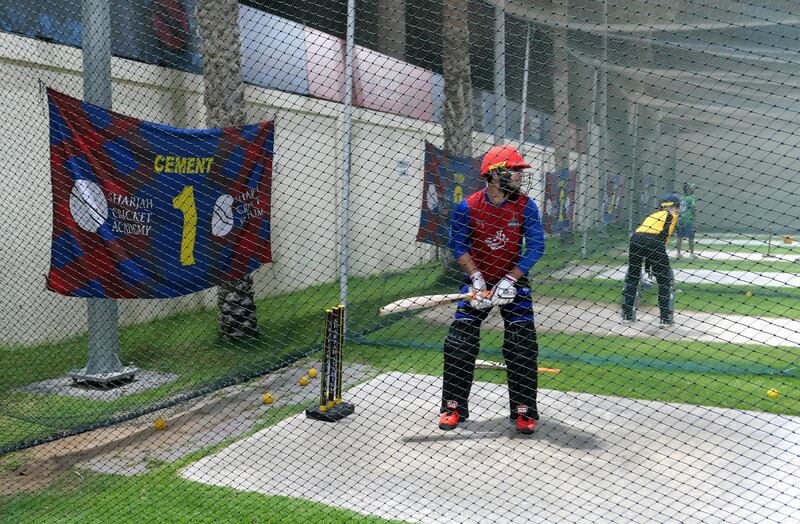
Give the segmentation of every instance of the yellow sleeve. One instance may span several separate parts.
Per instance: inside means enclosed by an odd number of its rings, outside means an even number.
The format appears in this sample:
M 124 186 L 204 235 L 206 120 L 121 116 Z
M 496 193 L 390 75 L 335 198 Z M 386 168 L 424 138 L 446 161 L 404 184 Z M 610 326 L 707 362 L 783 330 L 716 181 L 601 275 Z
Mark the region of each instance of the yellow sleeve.
M 646 217 L 643 222 L 636 230 L 637 233 L 643 233 L 657 235 L 663 231 L 665 225 L 667 213 L 666 211 L 658 211 L 651 214 Z

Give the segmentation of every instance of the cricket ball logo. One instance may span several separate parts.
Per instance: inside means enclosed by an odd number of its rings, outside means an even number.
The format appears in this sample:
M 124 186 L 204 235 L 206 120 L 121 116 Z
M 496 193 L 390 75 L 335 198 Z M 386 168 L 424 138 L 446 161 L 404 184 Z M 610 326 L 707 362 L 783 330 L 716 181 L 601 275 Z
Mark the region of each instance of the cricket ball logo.
M 492 251 L 497 250 L 503 248 L 508 242 L 508 238 L 502 230 L 498 230 L 494 236 L 486 240 L 486 243 Z

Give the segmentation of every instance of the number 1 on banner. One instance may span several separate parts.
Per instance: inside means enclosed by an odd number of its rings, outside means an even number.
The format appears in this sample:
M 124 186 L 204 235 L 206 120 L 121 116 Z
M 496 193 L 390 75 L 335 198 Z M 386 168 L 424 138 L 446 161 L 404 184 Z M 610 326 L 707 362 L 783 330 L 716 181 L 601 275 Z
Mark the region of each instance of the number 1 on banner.
M 456 204 L 460 203 L 464 198 L 463 193 L 463 189 L 460 185 L 456 185 L 454 188 L 453 195 L 453 202 Z
M 173 199 L 173 207 L 183 212 L 184 219 L 180 252 L 180 261 L 183 266 L 193 265 L 195 263 L 194 252 L 197 224 L 197 214 L 194 195 L 193 186 L 186 186 L 179 195 Z

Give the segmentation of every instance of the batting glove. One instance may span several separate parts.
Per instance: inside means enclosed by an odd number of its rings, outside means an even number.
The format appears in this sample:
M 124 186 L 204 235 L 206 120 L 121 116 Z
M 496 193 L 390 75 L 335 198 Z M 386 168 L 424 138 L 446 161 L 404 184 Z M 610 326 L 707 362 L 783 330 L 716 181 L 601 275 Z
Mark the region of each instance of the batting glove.
M 492 305 L 504 305 L 512 302 L 516 296 L 517 292 L 515 286 L 517 279 L 509 273 L 493 288 L 491 299 Z
M 472 291 L 477 292 L 486 291 L 487 287 L 486 283 L 480 271 L 476 271 L 470 275 L 472 283 Z
M 487 290 L 486 283 L 480 271 L 476 271 L 470 275 L 472 282 L 470 290 L 474 297 L 470 300 L 470 305 L 474 308 L 481 310 L 490 308 L 492 305 L 490 294 Z
M 487 291 L 480 291 L 478 292 L 474 292 L 473 298 L 469 302 L 472 307 L 479 310 L 483 310 L 491 308 L 493 304 L 490 293 Z

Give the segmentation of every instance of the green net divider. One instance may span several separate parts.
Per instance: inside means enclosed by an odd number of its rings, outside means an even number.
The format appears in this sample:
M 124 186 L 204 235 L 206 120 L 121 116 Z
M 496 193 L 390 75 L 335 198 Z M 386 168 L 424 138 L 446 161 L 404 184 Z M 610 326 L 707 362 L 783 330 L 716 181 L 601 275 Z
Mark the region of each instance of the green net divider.
M 713 373 L 739 375 L 756 375 L 800 378 L 800 368 L 793 366 L 783 369 L 779 369 L 744 361 L 738 364 L 686 361 L 673 361 L 644 357 L 636 357 L 614 356 L 604 357 L 575 354 L 550 347 L 539 345 L 539 358 L 551 361 L 585 364 L 595 366 L 618 366 L 634 370 L 675 371 L 701 373 Z M 395 348 L 404 348 L 437 351 L 442 352 L 442 345 L 419 342 L 381 339 L 376 340 L 362 335 L 351 335 L 347 338 L 351 342 Z M 502 357 L 502 349 L 498 347 L 482 347 L 479 354 L 494 357 Z

